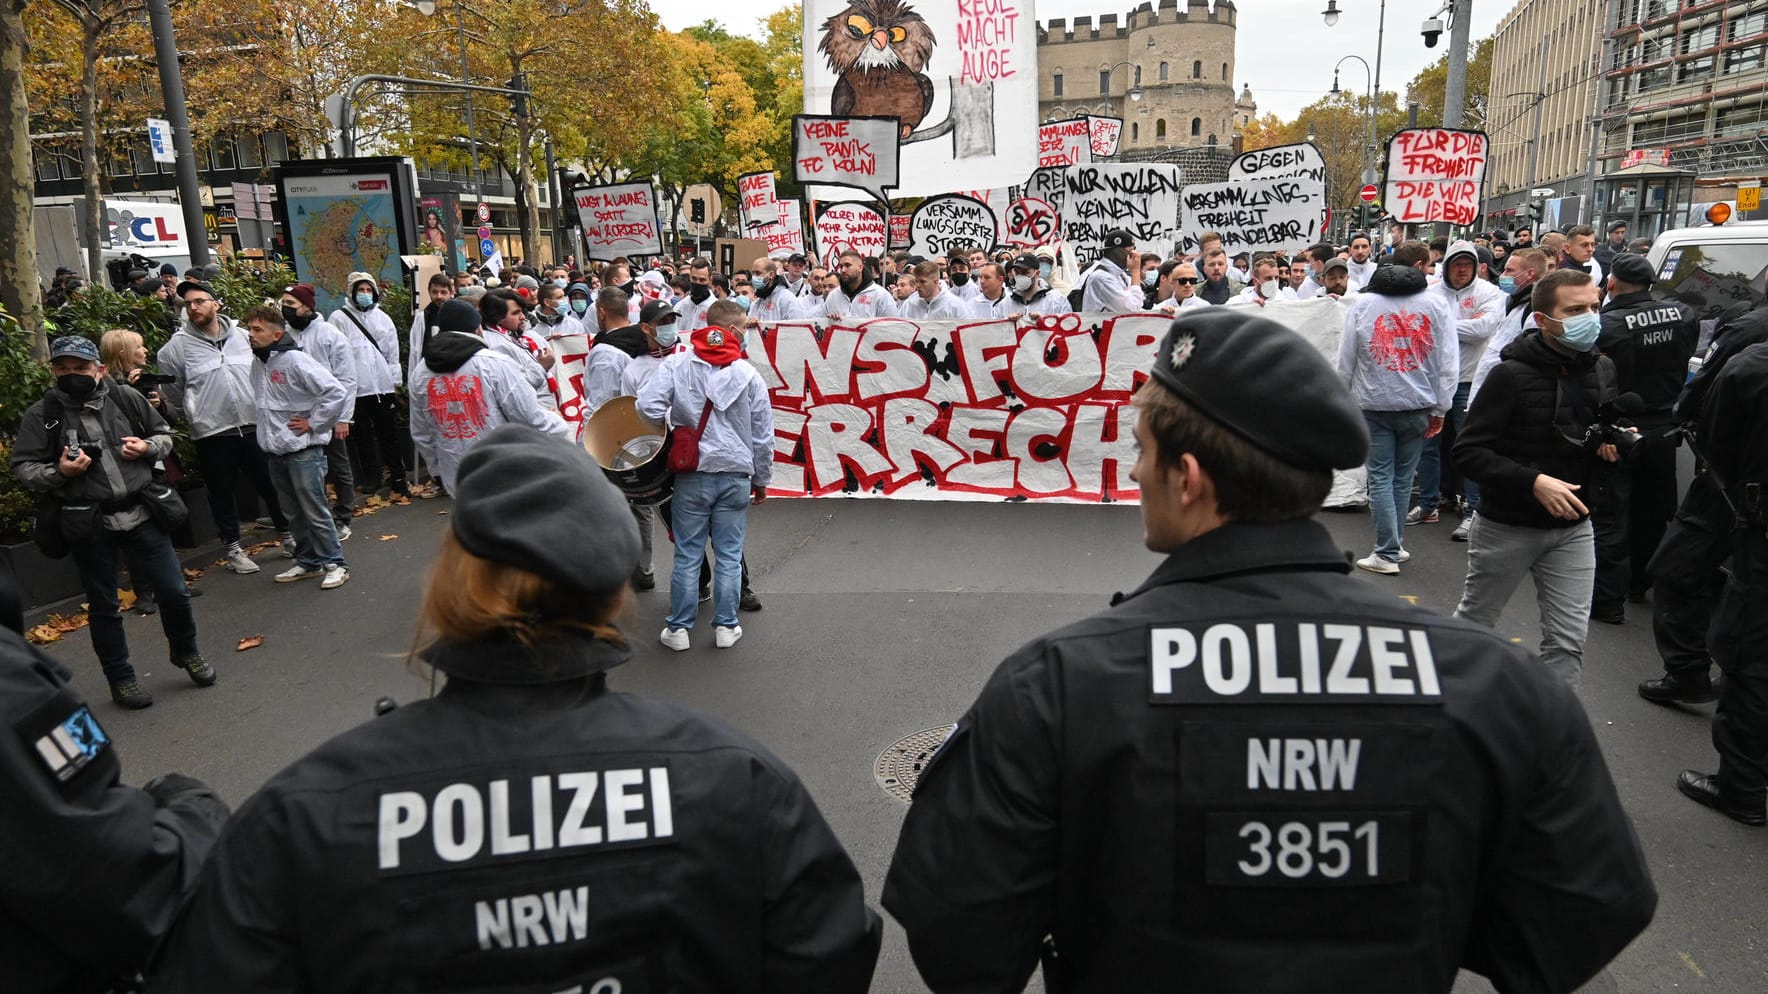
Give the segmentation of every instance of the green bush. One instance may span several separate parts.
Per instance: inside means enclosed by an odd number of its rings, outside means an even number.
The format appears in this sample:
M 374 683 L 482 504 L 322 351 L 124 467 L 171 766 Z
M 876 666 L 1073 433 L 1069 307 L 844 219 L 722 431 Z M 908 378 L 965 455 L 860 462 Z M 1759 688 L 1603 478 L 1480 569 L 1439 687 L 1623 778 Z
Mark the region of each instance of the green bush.
M 0 473 L 0 544 L 13 544 L 27 540 L 34 523 L 36 502 L 34 494 L 24 488 L 10 471 L 10 451 L 24 412 L 42 396 L 52 384 L 52 377 L 46 365 L 32 358 L 30 337 L 20 324 L 4 311 L 0 309 L 0 466 L 5 467 Z
M 171 313 L 166 305 L 153 298 L 144 298 L 131 291 L 118 292 L 98 285 L 88 287 L 65 305 L 48 316 L 54 326 L 49 335 L 76 335 L 87 338 L 98 344 L 105 332 L 117 328 L 128 329 L 142 335 L 151 355 L 169 338 L 173 328 Z
M 259 265 L 254 261 L 232 256 L 221 264 L 221 275 L 212 283 L 223 314 L 236 318 L 250 310 L 267 302 L 274 304 L 288 286 L 298 282 L 292 269 L 280 263 L 272 262 Z

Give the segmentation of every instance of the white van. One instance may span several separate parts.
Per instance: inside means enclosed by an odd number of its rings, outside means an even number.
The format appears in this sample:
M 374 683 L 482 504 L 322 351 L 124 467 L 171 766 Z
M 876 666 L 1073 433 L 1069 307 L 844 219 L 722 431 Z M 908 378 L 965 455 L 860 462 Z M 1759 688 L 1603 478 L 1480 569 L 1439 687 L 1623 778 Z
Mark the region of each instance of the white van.
M 1763 304 L 1768 297 L 1768 221 L 1737 222 L 1667 230 L 1656 238 L 1647 256 L 1658 276 L 1653 289 L 1658 297 L 1678 299 L 1693 306 L 1699 314 L 1701 335 L 1696 355 L 1704 353 L 1716 325 Z

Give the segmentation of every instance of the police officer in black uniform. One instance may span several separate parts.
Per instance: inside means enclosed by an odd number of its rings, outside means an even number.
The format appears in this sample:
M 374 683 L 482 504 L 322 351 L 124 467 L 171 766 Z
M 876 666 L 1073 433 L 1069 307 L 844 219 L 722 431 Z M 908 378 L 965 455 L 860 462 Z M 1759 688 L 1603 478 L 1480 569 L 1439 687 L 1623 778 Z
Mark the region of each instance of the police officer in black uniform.
M 1698 319 L 1693 308 L 1678 300 L 1658 300 L 1650 292 L 1655 270 L 1643 256 L 1623 253 L 1614 257 L 1608 280 L 1608 299 L 1601 312 L 1601 335 L 1597 347 L 1615 364 L 1617 392 L 1637 395 L 1641 408 L 1627 416 L 1639 430 L 1640 442 L 1632 447 L 1621 470 L 1612 475 L 1608 495 L 1592 510 L 1597 531 L 1597 570 L 1591 616 L 1598 620 L 1619 624 L 1624 618 L 1624 599 L 1641 602 L 1650 583 L 1647 565 L 1676 509 L 1678 497 L 1675 456 L 1677 440 L 1674 406 L 1687 377 L 1687 364 L 1698 342 Z
M 1757 344 L 1738 354 L 1714 380 L 1701 424 L 1711 478 L 1723 491 L 1734 511 L 1734 527 L 1730 532 L 1731 570 L 1713 620 L 1710 640 L 1712 655 L 1725 677 L 1713 723 L 1712 740 L 1721 760 L 1716 774 L 1708 775 L 1685 769 L 1676 782 L 1680 792 L 1749 826 L 1768 824 L 1764 798 L 1768 788 L 1768 495 L 1768 365 L 1768 344 Z
M 621 495 L 581 449 L 521 425 L 505 425 L 483 439 L 460 461 L 450 530 L 426 590 L 424 616 L 439 637 L 421 656 L 447 679 L 437 696 L 399 709 L 333 739 L 276 776 L 242 807 L 150 973 L 155 994 L 195 991 L 312 992 L 377 991 L 622 994 L 657 992 L 866 991 L 880 946 L 880 920 L 865 905 L 858 873 L 793 772 L 757 743 L 691 711 L 607 690 L 605 673 L 632 655 L 612 619 L 622 610 L 639 551 L 637 527 Z
M 1647 568 L 1653 583 L 1653 634 L 1665 668 L 1663 674 L 1639 683 L 1640 697 L 1659 704 L 1698 704 L 1716 700 L 1707 637 L 1716 596 L 1722 582 L 1719 569 L 1731 552 L 1732 510 L 1701 463 L 1697 463 L 1695 475 Z M 1689 379 L 1675 407 L 1675 417 L 1700 450 L 1707 444 L 1698 428 L 1710 387 L 1733 358 L 1757 343 L 1768 342 L 1768 304 L 1764 304 L 1719 326 L 1706 350 L 1701 365 Z
M 1589 978 L 1649 923 L 1657 895 L 1579 702 L 1530 655 L 1487 630 L 1414 607 L 1348 576 L 1349 560 L 1312 516 L 1329 490 L 1332 469 L 1362 465 L 1369 441 L 1358 409 L 1317 350 L 1270 320 L 1212 309 L 1175 320 L 1138 395 L 1137 467 L 1146 545 L 1169 556 L 1141 587 L 1099 615 L 1036 639 L 1003 662 L 922 775 L 886 883 L 883 904 L 903 925 L 921 974 L 935 992 L 1019 990 L 1042 955 L 1050 991 L 1449 991 L 1460 967 L 1486 974 L 1501 991 L 1570 991 Z
M 139 789 L 120 784 L 120 764 L 114 743 L 70 681 L 68 670 L 24 641 L 17 590 L 9 565 L 0 557 L 0 725 L 0 831 L 0 990 L 12 994 L 74 994 L 127 989 L 157 940 L 170 925 L 185 889 L 195 880 L 229 813 L 226 806 L 201 782 L 178 775 L 161 776 Z

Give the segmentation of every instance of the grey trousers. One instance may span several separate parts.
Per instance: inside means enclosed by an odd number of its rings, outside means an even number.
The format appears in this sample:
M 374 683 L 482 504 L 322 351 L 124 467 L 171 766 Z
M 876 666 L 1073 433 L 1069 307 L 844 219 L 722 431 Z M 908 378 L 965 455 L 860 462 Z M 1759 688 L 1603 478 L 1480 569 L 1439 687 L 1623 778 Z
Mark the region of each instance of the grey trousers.
M 653 575 L 653 555 L 655 508 L 650 505 L 629 504 L 638 526 L 641 540 L 641 556 L 634 575 Z
M 1463 594 L 1453 615 L 1492 628 L 1525 574 L 1532 575 L 1537 589 L 1541 628 L 1540 659 L 1549 670 L 1574 689 L 1579 685 L 1583 645 L 1587 635 L 1595 572 L 1594 530 L 1589 519 L 1567 528 L 1530 528 L 1497 523 L 1476 513 L 1471 526 L 1468 565 Z

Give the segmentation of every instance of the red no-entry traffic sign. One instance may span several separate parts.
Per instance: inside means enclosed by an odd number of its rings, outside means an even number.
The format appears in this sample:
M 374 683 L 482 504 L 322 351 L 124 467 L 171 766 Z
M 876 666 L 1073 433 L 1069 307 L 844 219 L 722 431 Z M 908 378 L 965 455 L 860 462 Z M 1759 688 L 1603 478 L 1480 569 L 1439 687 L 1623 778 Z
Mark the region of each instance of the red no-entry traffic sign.
M 1379 195 L 1379 190 L 1374 184 L 1367 184 L 1360 188 L 1359 196 L 1364 203 L 1374 203 Z

